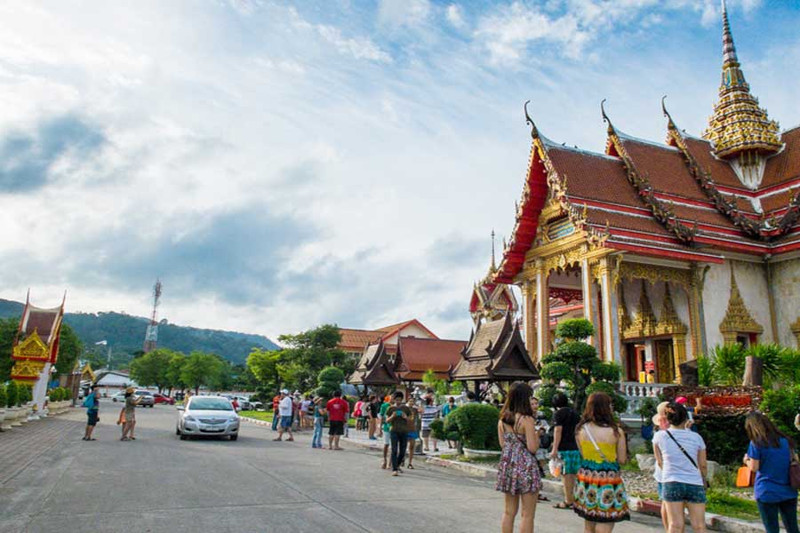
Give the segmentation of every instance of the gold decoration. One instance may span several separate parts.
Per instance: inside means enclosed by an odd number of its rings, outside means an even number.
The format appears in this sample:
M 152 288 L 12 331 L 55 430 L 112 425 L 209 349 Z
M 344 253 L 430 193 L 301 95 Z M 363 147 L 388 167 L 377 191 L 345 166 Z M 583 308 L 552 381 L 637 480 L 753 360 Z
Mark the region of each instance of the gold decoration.
M 730 295 L 727 310 L 724 318 L 719 327 L 722 333 L 725 344 L 733 344 L 737 342 L 737 335 L 743 333 L 760 335 L 763 331 L 763 327 L 757 323 L 747 308 L 742 298 L 735 278 L 733 266 L 731 263 L 731 284 Z
M 656 335 L 677 335 L 675 334 L 685 335 L 688 330 L 687 326 L 681 321 L 676 312 L 674 306 L 669 285 L 670 284 L 666 284 L 664 298 L 662 305 L 661 312 L 656 328 Z
M 798 347 L 800 347 L 800 317 L 798 317 L 798 319 L 790 326 L 791 330 L 795 336 L 797 341 Z
M 632 321 L 629 327 L 622 331 L 622 335 L 624 339 L 651 337 L 655 335 L 657 322 L 647 293 L 646 282 L 642 279 L 639 303 L 639 308 Z
M 631 320 L 629 316 L 627 308 L 627 304 L 625 298 L 624 288 L 621 283 L 619 287 L 618 302 L 618 314 L 619 330 L 623 332 L 627 330 L 631 327 Z
M 45 361 L 25 360 L 20 360 L 15 362 L 13 367 L 11 373 L 15 380 L 28 380 L 32 379 L 34 380 L 38 379 L 45 365 Z
M 42 340 L 38 334 L 38 331 L 34 330 L 30 335 L 13 348 L 12 353 L 12 358 L 17 359 L 42 359 L 47 360 L 49 357 L 49 350 L 47 345 Z
M 719 100 L 714 107 L 714 113 L 709 122 L 709 126 L 702 136 L 712 143 L 716 155 L 721 158 L 730 158 L 739 156 L 744 164 L 753 164 L 752 156 L 773 154 L 782 148 L 778 123 L 769 119 L 766 110 L 759 107 L 758 100 L 751 95 L 749 86 L 740 67 L 734 45 L 726 10 L 723 10 L 723 27 L 724 59 L 721 85 L 719 91 Z
M 687 270 L 640 263 L 625 262 L 620 264 L 618 271 L 618 277 L 617 282 L 621 279 L 642 279 L 654 284 L 660 281 L 674 283 L 680 285 L 688 290 L 692 280 L 691 272 Z

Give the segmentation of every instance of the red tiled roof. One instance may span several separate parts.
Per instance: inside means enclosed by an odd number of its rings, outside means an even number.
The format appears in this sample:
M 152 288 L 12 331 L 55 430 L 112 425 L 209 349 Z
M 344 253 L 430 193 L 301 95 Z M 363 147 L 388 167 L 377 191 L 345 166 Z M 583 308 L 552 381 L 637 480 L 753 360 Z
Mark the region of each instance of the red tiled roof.
M 782 133 L 781 139 L 785 146 L 782 151 L 767 160 L 766 166 L 763 179 L 760 188 L 764 188 L 776 185 L 800 176 L 800 126 Z
M 436 372 L 445 374 L 459 362 L 461 357 L 461 352 L 467 345 L 466 341 L 436 339 L 427 339 L 407 337 L 401 337 L 398 347 L 399 366 L 398 371 L 404 381 L 420 381 L 425 372 L 430 369 Z
M 378 341 L 383 337 L 384 332 L 380 330 L 368 330 L 344 328 L 340 328 L 341 339 L 338 346 L 342 349 L 346 350 L 351 349 L 356 350 L 360 352 L 368 345 Z

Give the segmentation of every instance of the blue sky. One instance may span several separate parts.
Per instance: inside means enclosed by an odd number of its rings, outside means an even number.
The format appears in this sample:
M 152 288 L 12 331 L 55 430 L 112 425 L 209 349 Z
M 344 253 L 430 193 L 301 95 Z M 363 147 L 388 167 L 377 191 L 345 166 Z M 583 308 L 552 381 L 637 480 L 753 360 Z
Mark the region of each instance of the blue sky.
M 164 283 L 163 316 L 176 323 L 277 335 L 332 321 L 348 327 L 376 327 L 415 316 L 443 337 L 468 338 L 470 322 L 466 309 L 472 285 L 488 268 L 491 229 L 507 237 L 513 226 L 513 207 L 521 192 L 530 142 L 521 107 L 526 99 L 541 131 L 554 140 L 601 151 L 606 140 L 598 104 L 604 97 L 616 126 L 630 134 L 661 141 L 666 133 L 659 100 L 665 93 L 671 114 L 683 129 L 699 135 L 713 109 L 721 65 L 720 4 L 713 0 L 542 0 L 522 2 L 472 2 L 413 0 L 286 2 L 243 0 L 103 2 L 61 1 L 0 4 L 0 225 L 0 298 L 22 299 L 29 286 L 37 304 L 55 305 L 66 288 L 70 311 L 120 310 L 146 316 L 151 285 L 158 275 Z M 793 74 L 800 59 L 800 9 L 796 2 L 729 0 L 728 5 L 739 56 L 754 94 L 784 128 L 800 123 Z

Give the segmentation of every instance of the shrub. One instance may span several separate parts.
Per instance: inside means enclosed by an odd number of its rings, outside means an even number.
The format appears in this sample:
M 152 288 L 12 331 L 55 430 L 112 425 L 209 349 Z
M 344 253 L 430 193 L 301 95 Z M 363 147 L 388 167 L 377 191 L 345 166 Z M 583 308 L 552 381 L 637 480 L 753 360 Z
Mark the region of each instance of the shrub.
M 727 465 L 740 465 L 742 457 L 748 446 L 749 440 L 744 430 L 745 413 L 732 414 L 705 413 L 701 412 L 694 414 L 698 431 L 706 443 L 708 459 Z
M 31 386 L 24 384 L 19 386 L 18 392 L 19 396 L 18 400 L 20 405 L 26 404 L 33 400 L 32 388 Z
M 60 387 L 56 387 L 50 389 L 47 394 L 48 400 L 50 402 L 54 402 L 61 401 L 60 398 L 61 394 Z
M 324 398 L 331 398 L 334 392 L 340 390 L 340 386 L 345 378 L 344 373 L 340 368 L 329 366 L 321 370 L 317 378 L 318 387 L 315 391 L 315 394 Z
M 6 403 L 7 407 L 16 407 L 19 403 L 18 385 L 12 379 L 9 383 L 6 388 Z
M 571 319 L 561 322 L 557 327 L 556 332 L 556 336 L 563 339 L 582 340 L 592 336 L 595 332 L 595 329 L 590 321 L 583 319 Z
M 444 420 L 439 417 L 431 422 L 430 427 L 432 434 L 433 438 L 439 440 L 446 440 L 447 438 L 445 431 L 445 427 Z
M 72 400 L 73 395 L 72 394 L 72 390 L 68 388 L 65 387 L 60 389 L 62 389 L 62 400 Z
M 647 397 L 641 402 L 640 406 L 636 409 L 636 413 L 640 415 L 645 425 L 651 425 L 653 416 L 657 415 L 657 403 L 656 399 L 651 397 Z
M 499 418 L 499 410 L 493 406 L 482 404 L 467 404 L 460 407 L 448 415 L 445 422 L 445 434 L 447 439 L 451 433 L 456 433 L 459 438 L 451 440 L 460 440 L 465 447 L 473 449 L 494 450 L 500 450 L 497 434 L 497 426 Z
M 724 385 L 741 385 L 743 380 L 746 354 L 745 350 L 741 344 L 729 344 L 722 346 L 716 346 L 713 351 L 714 371 L 714 381 L 719 384 Z
M 6 406 L 7 399 L 6 394 L 6 390 L 5 386 L 1 383 L 0 384 L 0 408 L 5 408 Z
M 713 360 L 707 356 L 703 355 L 697 357 L 698 373 L 698 385 L 700 386 L 709 387 L 713 385 L 715 366 Z
M 798 432 L 793 423 L 795 415 L 800 411 L 800 384 L 775 390 L 765 390 L 760 408 L 770 418 L 777 428 L 795 440 L 795 442 L 800 442 L 800 432 Z
M 617 412 L 623 412 L 627 409 L 628 403 L 627 398 L 619 393 L 615 385 L 611 383 L 603 381 L 598 381 L 591 384 L 585 389 L 586 397 L 596 392 L 601 392 L 606 394 L 611 397 L 614 411 Z

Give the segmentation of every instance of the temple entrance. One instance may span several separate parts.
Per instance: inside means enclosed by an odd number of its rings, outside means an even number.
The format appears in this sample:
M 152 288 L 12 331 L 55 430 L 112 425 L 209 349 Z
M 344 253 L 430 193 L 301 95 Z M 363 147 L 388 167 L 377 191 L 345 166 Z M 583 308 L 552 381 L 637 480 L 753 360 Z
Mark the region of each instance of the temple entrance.
M 661 339 L 655 341 L 655 352 L 657 364 L 656 367 L 656 380 L 660 383 L 673 383 L 675 380 L 675 368 L 673 347 L 673 343 L 672 339 Z
M 630 343 L 625 345 L 626 349 L 626 357 L 625 361 L 626 379 L 628 381 L 640 381 L 641 373 L 645 371 L 645 356 L 646 348 L 644 344 L 636 344 Z

